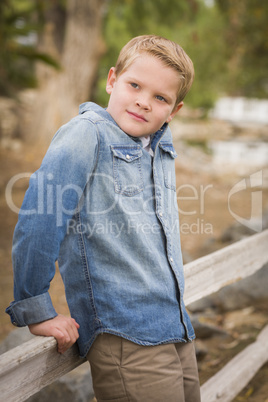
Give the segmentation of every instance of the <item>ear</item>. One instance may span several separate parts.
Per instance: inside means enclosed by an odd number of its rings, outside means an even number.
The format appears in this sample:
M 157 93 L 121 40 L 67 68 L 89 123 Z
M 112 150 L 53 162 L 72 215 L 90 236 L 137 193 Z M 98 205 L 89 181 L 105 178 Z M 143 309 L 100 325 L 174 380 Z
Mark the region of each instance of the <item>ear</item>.
M 173 110 L 171 114 L 166 121 L 166 123 L 169 123 L 180 109 L 181 109 L 184 103 L 182 102 L 180 102 Z
M 115 67 L 111 67 L 113 68 L 110 68 L 107 79 L 106 88 L 106 92 L 110 95 L 112 92 L 114 85 L 114 84 L 116 80 Z

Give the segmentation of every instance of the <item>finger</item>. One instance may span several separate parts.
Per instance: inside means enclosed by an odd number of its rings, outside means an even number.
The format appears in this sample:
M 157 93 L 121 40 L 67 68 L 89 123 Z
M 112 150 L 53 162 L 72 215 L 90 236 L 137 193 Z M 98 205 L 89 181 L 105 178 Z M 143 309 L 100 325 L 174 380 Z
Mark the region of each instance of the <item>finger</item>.
M 59 315 L 51 319 L 40 323 L 29 325 L 30 332 L 36 335 L 49 336 L 53 336 L 57 341 L 58 345 L 58 349 L 62 354 L 75 343 L 79 336 L 78 330 L 79 325 L 74 319 L 70 317 L 66 317 L 62 315 Z
M 76 321 L 75 319 L 70 317 L 66 317 L 61 315 L 61 316 L 58 317 L 60 323 L 61 321 L 63 326 L 68 330 L 68 328 L 69 328 L 75 331 L 76 334 L 78 334 L 78 332 L 77 330 L 80 326 Z
M 69 335 L 71 338 L 71 340 L 73 343 L 77 340 L 79 336 L 78 329 L 80 327 L 78 323 L 73 319 L 71 318 L 67 324 L 66 329 L 69 334 Z
M 60 328 L 55 328 L 54 327 L 52 337 L 53 335 L 56 340 L 58 345 L 58 350 L 61 353 L 69 348 L 68 347 L 68 346 L 70 342 L 70 337 L 67 331 L 63 328 L 59 329 Z
M 80 327 L 79 324 L 75 323 L 77 322 L 73 323 L 73 321 L 70 329 L 72 335 L 72 339 L 73 339 L 75 343 L 76 341 L 79 337 L 79 335 L 78 328 Z
M 72 318 L 72 320 L 77 329 L 81 328 L 80 327 L 80 326 L 76 321 L 76 320 Z
M 76 327 L 75 326 L 76 333 L 71 326 L 67 326 L 67 328 L 63 328 L 63 327 L 56 329 L 54 335 L 52 335 L 56 338 L 58 345 L 58 352 L 63 353 L 73 345 L 76 341 L 78 337 L 78 335 Z
M 70 341 L 70 338 L 67 331 L 63 328 L 55 328 L 53 332 L 54 332 L 53 335 L 57 341 L 60 346 L 66 344 Z
M 78 332 L 79 324 L 73 319 L 69 317 L 61 316 L 59 316 L 57 326 L 59 330 L 63 329 L 68 332 L 71 338 L 75 340 L 77 339 L 79 335 Z

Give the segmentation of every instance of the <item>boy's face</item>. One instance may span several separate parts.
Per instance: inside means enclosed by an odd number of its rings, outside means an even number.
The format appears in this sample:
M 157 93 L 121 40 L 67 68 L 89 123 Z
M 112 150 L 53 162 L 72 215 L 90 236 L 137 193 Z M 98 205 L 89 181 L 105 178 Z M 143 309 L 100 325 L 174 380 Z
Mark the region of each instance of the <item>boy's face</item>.
M 113 66 L 109 72 L 106 89 L 110 97 L 107 110 L 122 130 L 131 136 L 136 137 L 147 136 L 152 134 L 159 130 L 165 122 L 170 122 L 179 109 L 184 105 L 182 101 L 174 108 L 176 101 L 179 83 L 178 74 L 175 70 L 170 67 L 165 66 L 162 61 L 153 56 L 146 54 L 142 54 L 136 58 L 129 68 L 117 77 Z

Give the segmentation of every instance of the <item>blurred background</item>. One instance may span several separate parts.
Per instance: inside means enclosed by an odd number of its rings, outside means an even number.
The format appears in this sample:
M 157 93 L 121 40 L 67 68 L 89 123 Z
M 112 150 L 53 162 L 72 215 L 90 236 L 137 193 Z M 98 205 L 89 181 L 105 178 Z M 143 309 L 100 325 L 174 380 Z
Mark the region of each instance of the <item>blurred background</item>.
M 185 105 L 171 124 L 175 147 L 179 156 L 176 161 L 177 179 L 177 192 L 180 215 L 183 254 L 185 263 L 267 228 L 268 184 L 268 3 L 262 0 L 11 0 L 0 0 L 0 11 L 0 197 L 0 340 L 4 339 L 13 328 L 4 310 L 13 298 L 12 286 L 11 242 L 18 211 L 28 184 L 28 175 L 38 168 L 53 135 L 60 126 L 77 114 L 79 104 L 89 100 L 107 106 L 108 97 L 105 91 L 106 77 L 110 67 L 114 66 L 119 52 L 123 45 L 134 36 L 145 34 L 157 34 L 178 42 L 194 61 L 196 75 L 194 85 L 185 100 Z M 267 320 L 267 277 L 255 280 L 258 285 L 253 296 L 245 284 L 242 297 L 237 289 L 230 293 L 236 295 L 228 306 L 216 297 L 202 309 L 192 306 L 192 314 L 202 314 L 203 320 L 220 327 L 226 336 L 219 348 L 219 340 L 210 334 L 200 345 L 199 364 L 201 381 L 205 380 L 241 348 L 254 339 Z M 268 391 L 265 381 L 257 377 L 236 400 L 265 401 Z M 59 313 L 68 314 L 62 285 L 58 272 L 51 285 L 51 296 Z M 267 364 L 259 375 L 268 376 Z M 238 190 L 234 190 L 240 183 L 246 183 Z M 253 199 L 253 193 L 258 193 L 258 197 Z

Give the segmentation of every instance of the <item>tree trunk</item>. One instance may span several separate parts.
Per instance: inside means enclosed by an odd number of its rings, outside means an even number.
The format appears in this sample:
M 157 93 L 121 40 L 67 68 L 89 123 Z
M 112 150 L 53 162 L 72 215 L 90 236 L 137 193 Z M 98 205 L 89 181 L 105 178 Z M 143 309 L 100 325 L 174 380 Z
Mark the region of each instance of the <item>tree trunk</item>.
M 104 52 L 105 46 L 101 38 L 102 13 L 105 0 L 67 0 L 66 21 L 55 9 L 50 9 L 45 25 L 44 33 L 41 42 L 41 48 L 59 61 L 61 67 L 59 71 L 44 65 L 39 65 L 37 69 L 39 86 L 32 99 L 30 114 L 30 122 L 27 130 L 26 139 L 48 142 L 60 126 L 77 114 L 79 104 L 90 99 L 91 91 L 95 79 L 100 58 Z

